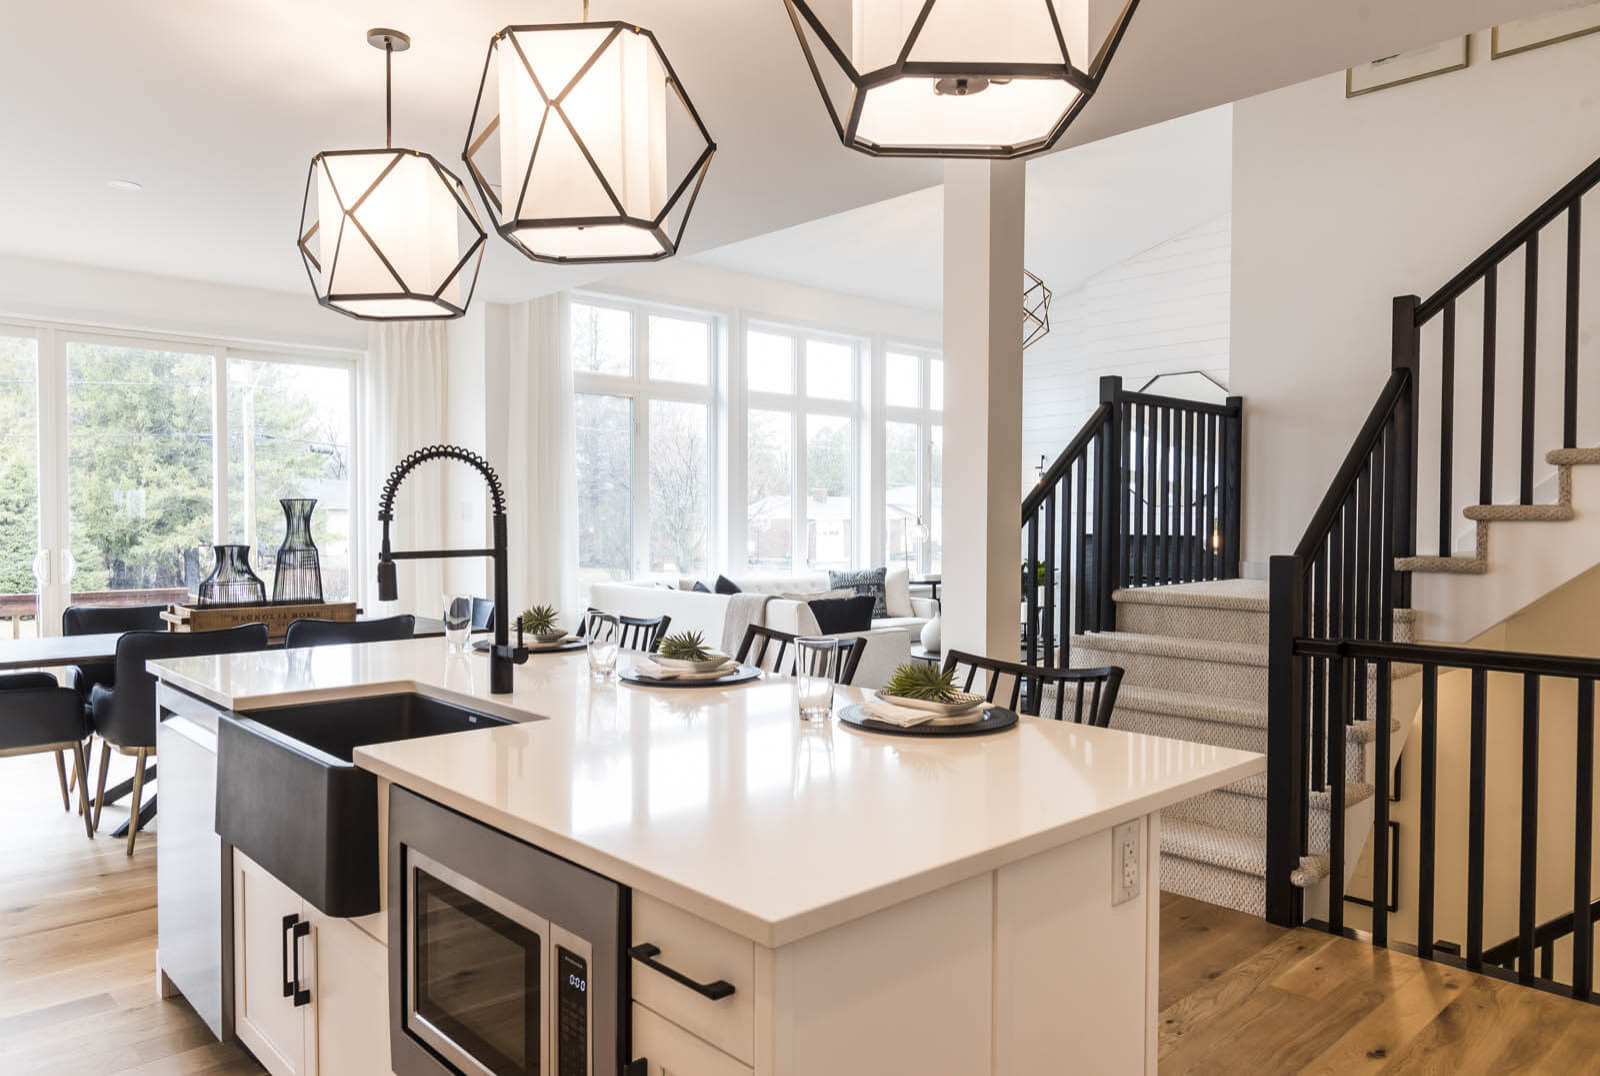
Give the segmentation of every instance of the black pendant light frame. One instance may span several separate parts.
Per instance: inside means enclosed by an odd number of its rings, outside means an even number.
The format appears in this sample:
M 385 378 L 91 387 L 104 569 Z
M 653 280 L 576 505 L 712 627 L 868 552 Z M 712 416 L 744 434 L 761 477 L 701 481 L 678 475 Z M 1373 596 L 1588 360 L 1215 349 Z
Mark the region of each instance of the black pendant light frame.
M 1050 332 L 1049 312 L 1054 294 L 1041 278 L 1024 267 L 1023 271 L 1027 281 L 1023 296 L 1023 320 L 1024 336 L 1022 348 L 1026 349 Z
M 508 25 L 494 35 L 487 54 L 462 156 L 472 181 L 493 220 L 497 234 L 526 257 L 536 261 L 558 264 L 591 264 L 659 261 L 675 255 L 717 148 L 653 31 L 620 21 Z M 705 145 L 661 209 L 653 218 L 631 216 L 562 107 L 562 103 L 623 31 L 643 36 L 651 45 L 664 68 L 667 85 L 681 103 Z M 509 42 L 516 58 L 550 110 L 560 117 L 616 210 L 616 215 L 567 217 L 520 217 L 500 222 L 504 205 L 472 158 L 499 127 L 499 113 L 479 133 L 478 121 L 490 68 L 502 43 Z M 530 249 L 515 233 L 520 229 L 620 225 L 632 226 L 650 233 L 664 249 L 650 254 L 577 256 L 543 254 Z M 516 38 L 516 33 L 604 28 L 608 33 L 568 82 L 554 95 L 547 94 Z M 518 188 L 518 206 L 522 204 L 538 155 L 540 141 L 537 137 Z M 687 192 L 687 200 L 675 234 L 669 234 L 666 221 Z
M 859 71 L 806 0 L 783 0 L 810 71 L 838 137 L 846 147 L 875 157 L 1015 159 L 1051 149 L 1093 96 L 1132 19 L 1139 0 L 1128 0 L 1113 30 L 1087 67 L 1078 67 L 1071 62 L 1053 0 L 1038 0 L 1046 6 L 1062 57 L 1062 63 L 980 62 L 955 64 L 945 61 L 911 61 L 909 57 L 937 0 L 925 0 L 894 64 L 864 72 Z M 946 79 L 984 78 L 991 81 L 1035 79 L 1065 82 L 1079 90 L 1079 96 L 1045 137 L 1024 144 L 995 146 L 886 146 L 860 138 L 858 131 L 867 90 L 906 77 Z M 848 115 L 841 116 L 826 85 L 817 59 L 804 31 L 809 26 L 852 87 Z
M 357 320 L 382 322 L 448 320 L 464 316 L 474 294 L 487 237 L 462 181 L 426 151 L 392 147 L 392 52 L 409 48 L 409 38 L 397 31 L 376 29 L 369 32 L 368 42 L 385 50 L 385 100 L 386 146 L 381 148 L 322 151 L 312 157 L 307 176 L 297 243 L 312 289 L 320 305 Z M 476 234 L 463 255 L 432 294 L 412 289 L 354 214 L 407 155 L 424 159 L 464 214 Z M 321 226 L 322 206 L 307 229 L 307 217 L 311 207 L 311 191 L 319 167 L 323 167 L 340 210 L 340 234 L 336 237 L 332 264 L 337 264 L 347 222 L 358 230 L 398 286 L 396 291 L 334 293 L 331 278 L 328 293 L 323 295 L 315 277 L 323 268 L 309 245 Z M 363 192 L 347 205 L 323 159 L 387 153 L 394 155 Z M 441 312 L 400 316 L 363 314 L 342 308 L 335 303 L 387 300 L 427 301 Z M 459 305 L 442 298 L 443 292 L 476 257 L 465 298 Z

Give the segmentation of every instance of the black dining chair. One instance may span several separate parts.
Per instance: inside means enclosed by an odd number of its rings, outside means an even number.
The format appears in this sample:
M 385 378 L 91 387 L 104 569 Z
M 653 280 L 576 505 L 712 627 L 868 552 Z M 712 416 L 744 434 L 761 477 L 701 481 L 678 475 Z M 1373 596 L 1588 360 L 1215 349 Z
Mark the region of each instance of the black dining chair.
M 199 633 L 174 633 L 155 631 L 129 631 L 119 639 L 116 650 L 116 679 L 113 688 L 98 686 L 91 692 L 90 719 L 93 730 L 103 741 L 91 831 L 97 831 L 105 794 L 105 783 L 112 750 L 136 758 L 127 839 L 127 855 L 132 855 L 139 827 L 155 815 L 155 797 L 147 805 L 141 803 L 147 760 L 155 754 L 157 719 L 155 678 L 145 669 L 147 660 L 229 654 L 263 650 L 268 646 L 268 630 L 265 624 L 248 624 L 235 628 Z
M 489 631 L 494 629 L 495 604 L 492 599 L 474 597 L 472 601 L 471 624 L 471 631 Z
M 792 646 L 800 636 L 759 625 L 748 625 L 735 657 L 742 664 L 749 664 L 777 675 L 794 676 L 798 656 Z M 851 686 L 868 641 L 860 636 L 839 636 L 839 667 L 837 683 L 842 686 Z
M 298 619 L 290 623 L 285 633 L 284 648 L 291 649 L 319 646 L 403 640 L 413 638 L 415 634 L 415 617 L 409 613 L 386 618 L 348 622 L 340 622 L 308 618 Z
M 615 614 L 607 614 L 616 616 L 619 624 L 619 649 L 655 654 L 662 638 L 666 635 L 671 622 L 670 614 L 657 617 L 638 617 Z M 589 615 L 605 612 L 591 608 L 586 611 L 576 633 L 577 638 L 586 638 Z
M 1008 709 L 1033 716 L 1045 716 L 1104 728 L 1109 726 L 1124 670 L 1115 666 L 1087 669 L 1049 668 L 1004 661 L 959 651 L 949 651 L 945 656 L 944 670 L 957 669 L 957 682 L 961 682 L 960 669 L 965 669 L 965 680 L 960 690 L 981 694 L 993 704 L 1002 683 L 1010 682 Z M 1071 716 L 1065 711 L 1069 696 L 1072 703 Z M 984 681 L 974 690 L 980 672 L 984 674 Z
M 164 630 L 165 624 L 159 615 L 168 608 L 163 604 L 115 606 L 71 605 L 62 611 L 62 636 L 121 633 L 136 630 Z M 89 696 L 95 684 L 113 687 L 115 667 L 114 661 L 68 666 L 63 669 L 63 683 L 77 691 L 87 712 Z M 62 786 L 63 800 L 69 799 L 69 788 L 75 785 L 76 777 L 72 774 Z M 58 752 L 58 772 L 66 772 L 63 754 Z
M 64 753 L 72 752 L 77 787 L 87 836 L 93 837 L 86 800 L 87 781 L 85 748 L 89 727 L 82 700 L 75 690 L 61 686 L 50 673 L 26 672 L 0 675 L 0 757 L 39 753 L 55 753 L 65 809 L 70 812 L 71 804 L 66 785 Z

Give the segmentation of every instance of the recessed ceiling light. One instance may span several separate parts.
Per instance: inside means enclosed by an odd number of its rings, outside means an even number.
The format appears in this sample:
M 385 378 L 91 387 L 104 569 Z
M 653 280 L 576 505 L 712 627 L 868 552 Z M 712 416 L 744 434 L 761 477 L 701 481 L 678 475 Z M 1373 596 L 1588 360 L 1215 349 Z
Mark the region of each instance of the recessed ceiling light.
M 142 184 L 132 180 L 126 179 L 112 179 L 107 181 L 107 186 L 114 190 L 130 192 L 133 192 L 142 190 Z

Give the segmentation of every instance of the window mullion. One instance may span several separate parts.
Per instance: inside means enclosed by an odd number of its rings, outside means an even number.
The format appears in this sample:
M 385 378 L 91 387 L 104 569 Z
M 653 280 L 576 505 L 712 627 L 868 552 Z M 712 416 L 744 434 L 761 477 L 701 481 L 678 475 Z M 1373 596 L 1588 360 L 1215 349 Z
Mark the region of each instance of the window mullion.
M 230 348 L 218 345 L 214 350 L 212 419 L 213 425 L 213 544 L 223 544 L 229 540 L 230 532 L 228 487 L 230 468 L 230 446 L 228 413 Z M 244 496 L 248 498 L 253 477 L 243 474 Z M 253 536 L 245 535 L 244 542 L 253 545 Z

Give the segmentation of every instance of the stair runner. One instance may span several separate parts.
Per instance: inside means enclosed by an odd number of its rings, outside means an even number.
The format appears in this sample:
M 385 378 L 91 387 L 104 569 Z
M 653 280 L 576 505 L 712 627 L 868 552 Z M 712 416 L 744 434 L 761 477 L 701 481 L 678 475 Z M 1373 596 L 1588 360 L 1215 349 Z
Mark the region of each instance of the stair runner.
M 1116 591 L 1118 631 L 1074 636 L 1071 657 L 1073 667 L 1121 666 L 1126 674 L 1111 723 L 1113 728 L 1265 753 L 1267 744 L 1267 675 L 1268 595 L 1265 581 L 1229 580 Z M 1258 915 L 1265 913 L 1266 819 L 1266 776 L 1261 774 L 1172 806 L 1162 813 L 1162 889 Z M 1319 852 L 1303 859 L 1294 881 L 1301 886 L 1315 885 L 1326 873 L 1329 826 L 1328 793 L 1309 793 L 1310 847 Z M 1374 794 L 1364 758 L 1375 727 L 1370 716 L 1347 731 L 1346 806 L 1361 802 Z M 1396 638 L 1410 638 L 1410 610 L 1396 611 Z

